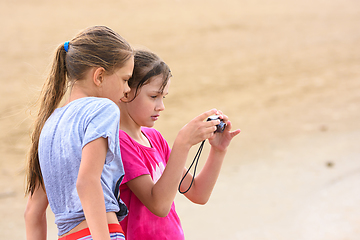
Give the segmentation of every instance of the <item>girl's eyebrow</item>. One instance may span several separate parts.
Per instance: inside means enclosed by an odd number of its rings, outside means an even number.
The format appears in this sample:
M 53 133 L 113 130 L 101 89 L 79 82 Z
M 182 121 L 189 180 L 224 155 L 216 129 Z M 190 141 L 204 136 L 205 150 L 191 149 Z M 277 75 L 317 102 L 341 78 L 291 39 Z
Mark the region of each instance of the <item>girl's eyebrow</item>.
M 165 92 L 160 90 L 152 90 L 154 91 L 150 91 L 154 93 L 167 95 L 168 93 L 169 92 Z
M 153 90 L 150 92 L 159 93 L 163 93 L 163 91 L 159 90 Z
M 123 78 L 129 78 L 129 80 L 132 76 L 132 74 L 127 74 L 121 75 L 120 73 L 120 75 L 116 73 L 115 73 L 120 79 L 120 77 Z

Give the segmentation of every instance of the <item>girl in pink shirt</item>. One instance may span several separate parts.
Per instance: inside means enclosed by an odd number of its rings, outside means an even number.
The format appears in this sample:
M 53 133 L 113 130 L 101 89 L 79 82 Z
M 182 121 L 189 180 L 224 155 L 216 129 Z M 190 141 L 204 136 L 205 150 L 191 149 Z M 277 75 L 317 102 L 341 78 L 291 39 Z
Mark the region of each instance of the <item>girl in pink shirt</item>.
M 187 170 L 185 166 L 188 153 L 192 146 L 208 138 L 211 148 L 210 152 L 206 162 L 200 173 L 195 178 L 192 186 L 184 195 L 193 202 L 199 204 L 204 204 L 208 201 L 219 174 L 228 146 L 233 138 L 240 133 L 239 129 L 231 132 L 231 124 L 227 116 L 220 111 L 213 109 L 203 113 L 193 119 L 180 130 L 175 140 L 171 151 L 166 141 L 158 131 L 152 128 L 159 117 L 161 111 L 165 110 L 163 99 L 169 91 L 171 73 L 169 67 L 156 55 L 148 51 L 137 50 L 134 56 L 134 72 L 129 82 L 130 92 L 125 94 L 120 105 L 121 114 L 120 119 L 120 142 L 122 158 L 125 171 L 125 176 L 120 186 L 121 198 L 130 210 L 128 215 L 121 223 L 127 240 L 166 239 L 176 240 L 185 239 L 179 218 L 175 211 L 174 200 L 180 182 Z M 214 134 L 221 120 L 205 121 L 211 115 L 218 115 L 226 125 L 224 132 Z M 189 188 L 193 175 L 187 174 L 181 184 L 180 190 L 184 192 Z

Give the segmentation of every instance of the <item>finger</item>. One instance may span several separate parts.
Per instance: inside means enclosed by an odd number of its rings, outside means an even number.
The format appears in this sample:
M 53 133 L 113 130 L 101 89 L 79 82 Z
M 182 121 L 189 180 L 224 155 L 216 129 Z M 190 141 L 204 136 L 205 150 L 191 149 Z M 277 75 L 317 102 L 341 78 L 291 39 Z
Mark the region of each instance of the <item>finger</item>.
M 224 122 L 226 125 L 229 119 L 227 115 L 223 114 L 222 113 L 220 118 L 224 121 Z
M 234 131 L 230 133 L 230 134 L 232 138 L 239 134 L 241 131 L 242 130 L 238 129 Z
M 233 133 L 229 131 L 231 131 L 232 125 L 233 124 L 229 121 L 227 121 L 226 124 L 225 130 L 230 132 L 230 134 L 231 134 Z M 240 133 L 240 130 L 240 129 L 233 131 L 236 132 L 239 130 L 239 132 L 234 135 L 235 136 Z
M 217 114 L 218 118 L 223 119 L 224 117 L 224 115 L 222 111 L 220 110 L 218 110 L 216 116 Z
M 226 115 L 220 110 L 218 110 L 217 114 L 216 114 L 219 118 L 223 120 L 225 124 L 226 124 L 226 123 L 228 120 L 229 119 L 227 115 Z
M 220 120 L 218 119 L 213 120 L 204 122 L 204 126 L 207 127 L 212 127 L 217 125 L 220 124 Z
M 216 135 L 213 131 L 210 136 L 209 135 L 208 140 L 210 140 L 210 141 L 216 137 Z
M 241 131 L 242 130 L 238 129 L 236 130 L 235 130 L 231 132 L 230 133 L 230 134 L 232 138 L 239 134 Z M 227 124 L 226 128 L 229 132 L 231 129 L 232 125 L 230 121 L 228 121 Z
M 210 110 L 205 112 L 199 115 L 197 118 L 198 119 L 202 121 L 213 115 L 217 114 L 218 112 L 218 110 L 216 109 L 212 109 Z
M 228 120 L 226 123 L 225 121 L 226 125 L 225 129 L 229 131 L 231 130 L 232 125 L 230 121 Z

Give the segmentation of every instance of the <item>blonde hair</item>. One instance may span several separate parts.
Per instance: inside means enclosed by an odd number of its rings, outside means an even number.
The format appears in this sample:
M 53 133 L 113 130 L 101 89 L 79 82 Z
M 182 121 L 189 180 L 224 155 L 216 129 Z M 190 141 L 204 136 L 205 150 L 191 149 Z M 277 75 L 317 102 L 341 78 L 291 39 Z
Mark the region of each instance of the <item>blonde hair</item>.
M 83 78 L 89 69 L 93 67 L 102 67 L 110 74 L 119 68 L 123 66 L 126 61 L 133 55 L 133 51 L 129 43 L 118 34 L 109 28 L 104 26 L 95 26 L 86 29 L 81 32 L 68 43 L 68 48 L 64 49 L 64 44 L 61 44 L 56 50 L 50 73 L 46 81 L 43 86 L 39 100 L 40 107 L 34 124 L 34 128 L 31 137 L 31 145 L 28 156 L 27 163 L 27 183 L 25 193 L 32 195 L 37 187 L 41 187 L 45 190 L 38 156 L 38 149 L 40 133 L 46 121 L 58 106 L 65 94 L 68 86 L 78 80 Z

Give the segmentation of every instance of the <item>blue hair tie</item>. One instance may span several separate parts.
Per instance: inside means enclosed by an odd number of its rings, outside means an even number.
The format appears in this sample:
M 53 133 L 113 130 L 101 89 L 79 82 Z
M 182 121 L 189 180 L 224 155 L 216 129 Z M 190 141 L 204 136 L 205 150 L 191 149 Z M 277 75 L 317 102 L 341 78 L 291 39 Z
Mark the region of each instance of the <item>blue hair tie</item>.
M 69 46 L 69 41 L 66 41 L 64 44 L 64 49 L 67 53 L 68 52 Z

